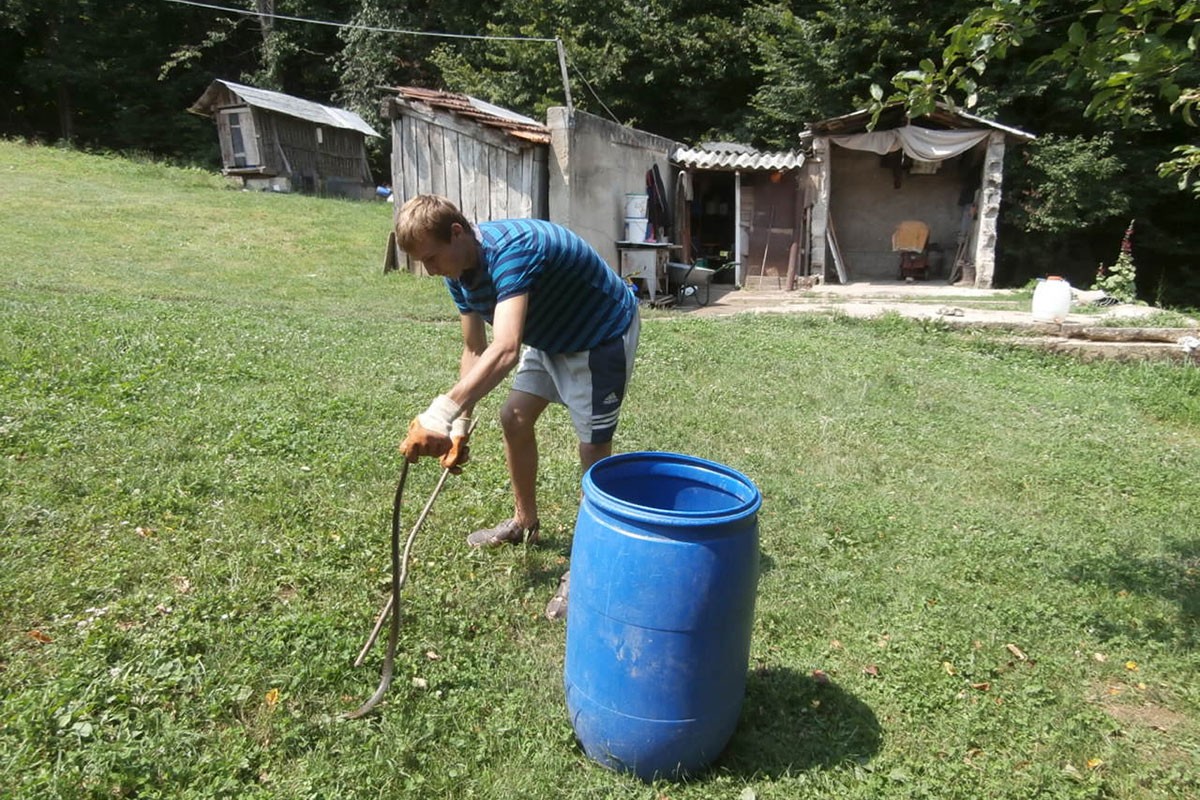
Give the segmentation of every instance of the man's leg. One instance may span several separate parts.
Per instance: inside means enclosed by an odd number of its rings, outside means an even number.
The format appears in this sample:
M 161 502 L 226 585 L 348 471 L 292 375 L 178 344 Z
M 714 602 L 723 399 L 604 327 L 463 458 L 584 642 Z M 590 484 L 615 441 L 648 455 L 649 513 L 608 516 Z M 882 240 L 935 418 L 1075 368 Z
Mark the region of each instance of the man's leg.
M 491 547 L 527 542 L 532 544 L 537 540 L 539 520 L 536 497 L 536 485 L 538 458 L 535 423 L 550 401 L 536 395 L 514 389 L 510 391 L 500 414 L 506 456 L 514 497 L 514 515 L 493 527 L 475 531 L 466 538 L 471 547 Z
M 585 472 L 594 464 L 600 460 L 612 454 L 612 441 L 596 444 L 580 442 L 579 447 L 579 456 L 583 472 Z
M 514 496 L 514 519 L 523 529 L 530 529 L 539 522 L 536 494 L 538 458 L 535 423 L 550 402 L 544 398 L 516 390 L 511 390 L 500 413 L 507 462 Z

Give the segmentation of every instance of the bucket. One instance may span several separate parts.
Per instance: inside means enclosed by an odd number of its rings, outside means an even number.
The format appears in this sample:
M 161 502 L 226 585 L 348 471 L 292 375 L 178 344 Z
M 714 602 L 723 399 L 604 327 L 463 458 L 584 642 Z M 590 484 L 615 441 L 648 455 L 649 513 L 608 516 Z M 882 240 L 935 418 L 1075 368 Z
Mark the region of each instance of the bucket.
M 1035 321 L 1061 323 L 1065 320 L 1070 310 L 1072 294 L 1069 282 L 1058 276 L 1049 276 L 1044 280 L 1039 280 L 1033 294 L 1031 309 L 1031 316 Z
M 638 218 L 625 218 L 625 241 L 634 242 L 644 242 L 649 240 L 649 219 L 644 217 Z
M 583 477 L 583 497 L 574 534 L 564 676 L 567 707 L 576 736 L 589 757 L 613 770 L 633 773 L 647 782 L 657 777 L 674 778 L 703 767 L 721 753 L 736 727 L 744 695 L 758 573 L 758 512 L 762 494 L 747 477 L 728 467 L 695 457 L 665 452 L 638 452 L 607 457 L 593 465 Z
M 646 218 L 648 215 L 648 194 L 642 193 L 627 193 L 625 196 L 625 212 L 624 216 L 627 218 Z

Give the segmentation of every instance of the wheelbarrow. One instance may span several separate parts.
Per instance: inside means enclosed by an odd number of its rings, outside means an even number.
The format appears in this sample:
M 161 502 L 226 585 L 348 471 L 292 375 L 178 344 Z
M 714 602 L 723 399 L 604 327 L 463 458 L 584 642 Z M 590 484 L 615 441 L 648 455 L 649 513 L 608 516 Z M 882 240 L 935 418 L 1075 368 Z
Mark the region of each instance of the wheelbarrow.
M 691 265 L 678 262 L 668 262 L 666 266 L 669 284 L 676 296 L 676 306 L 681 305 L 686 297 L 694 297 L 699 306 L 706 306 L 710 299 L 710 289 L 713 279 L 718 273 L 736 265 L 728 263 L 716 268 L 708 268 L 706 259 L 701 258 Z

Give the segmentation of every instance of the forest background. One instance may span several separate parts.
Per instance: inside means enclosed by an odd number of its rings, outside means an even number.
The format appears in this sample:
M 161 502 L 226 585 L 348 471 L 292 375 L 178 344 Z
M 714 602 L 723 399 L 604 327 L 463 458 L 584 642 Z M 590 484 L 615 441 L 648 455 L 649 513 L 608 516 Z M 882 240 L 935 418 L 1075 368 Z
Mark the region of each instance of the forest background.
M 1000 236 L 997 284 L 1020 285 L 1034 277 L 1055 272 L 1086 288 L 1102 265 L 1114 265 L 1129 221 L 1134 219 L 1138 296 L 1159 306 L 1200 307 L 1200 139 L 1195 123 L 1200 90 L 1200 2 L 1175 0 L 979 2 L 956 0 L 935 4 L 910 0 L 639 0 L 440 0 L 212 0 L 0 0 L 0 136 L 66 144 L 83 149 L 141 154 L 178 163 L 220 168 L 213 122 L 185 112 L 214 78 L 224 78 L 353 109 L 383 132 L 378 110 L 385 86 L 414 85 L 463 92 L 543 120 L 546 108 L 566 103 L 555 39 L 561 39 L 574 107 L 689 144 L 721 139 L 774 149 L 795 149 L 808 123 L 888 102 L 905 102 L 914 112 L 939 99 L 1039 136 L 1032 145 L 1010 149 Z M 372 167 L 378 182 L 387 181 L 390 137 L 372 142 Z

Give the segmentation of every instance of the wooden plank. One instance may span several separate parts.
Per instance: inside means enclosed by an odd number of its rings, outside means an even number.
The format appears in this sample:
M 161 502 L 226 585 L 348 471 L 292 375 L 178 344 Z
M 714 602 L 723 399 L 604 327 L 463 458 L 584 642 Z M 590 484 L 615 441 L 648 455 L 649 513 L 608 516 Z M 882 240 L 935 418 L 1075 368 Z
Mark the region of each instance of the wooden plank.
M 508 154 L 502 150 L 493 150 L 491 154 L 492 158 L 489 174 L 491 180 L 489 204 L 489 219 L 501 219 L 507 217 L 508 189 L 507 185 L 508 165 Z
M 531 218 L 535 216 L 533 207 L 536 182 L 536 173 L 534 161 L 534 152 L 532 148 L 524 150 L 521 159 L 521 194 L 519 207 L 515 210 L 520 218 Z
M 446 192 L 445 165 L 445 139 L 443 129 L 436 126 L 428 126 L 430 161 L 429 165 L 430 181 L 430 193 L 445 196 Z
M 383 268 L 385 274 L 398 269 L 397 244 L 395 231 L 394 229 L 389 232 L 385 254 Z
M 792 241 L 790 246 L 786 278 L 784 287 L 786 291 L 793 291 L 795 287 L 802 245 L 803 216 L 804 212 L 803 201 L 803 191 L 797 186 L 794 203 L 793 216 Z
M 401 121 L 402 133 L 402 156 L 405 166 L 402 176 L 403 180 L 403 187 L 394 187 L 394 191 L 398 188 L 402 188 L 402 195 L 397 198 L 397 202 L 409 199 L 419 194 L 419 175 L 417 155 L 417 140 L 416 121 L 409 117 L 403 117 Z
M 518 218 L 524 216 L 521 212 L 525 187 L 523 177 L 523 159 L 520 153 L 509 153 L 507 160 L 507 198 L 505 204 L 505 216 L 509 218 Z
M 846 284 L 849 282 L 848 277 L 848 269 L 839 246 L 836 238 L 832 213 L 828 215 L 828 223 L 826 233 L 827 240 L 834 257 L 835 265 L 840 284 Z
M 543 219 L 549 219 L 548 188 L 548 151 L 544 148 L 531 148 L 533 159 L 534 168 L 533 187 L 531 192 L 532 204 L 532 217 Z
M 480 221 L 492 219 L 490 206 L 492 175 L 492 169 L 491 164 L 493 149 L 485 144 L 480 143 L 476 173 L 477 178 L 475 200 L 476 215 L 473 219 Z
M 462 202 L 460 209 L 468 219 L 473 220 L 478 219 L 476 187 L 479 180 L 478 169 L 478 155 L 480 147 L 478 142 L 471 137 L 461 136 L 459 140 L 459 168 L 461 176 L 460 195 Z
M 416 158 L 415 162 L 417 167 L 417 187 L 418 193 L 429 193 L 432 189 L 430 144 L 428 125 L 422 124 L 416 128 Z
M 445 194 L 461 211 L 463 206 L 461 192 L 460 141 L 461 137 L 456 133 L 449 131 L 443 131 L 445 184 Z

